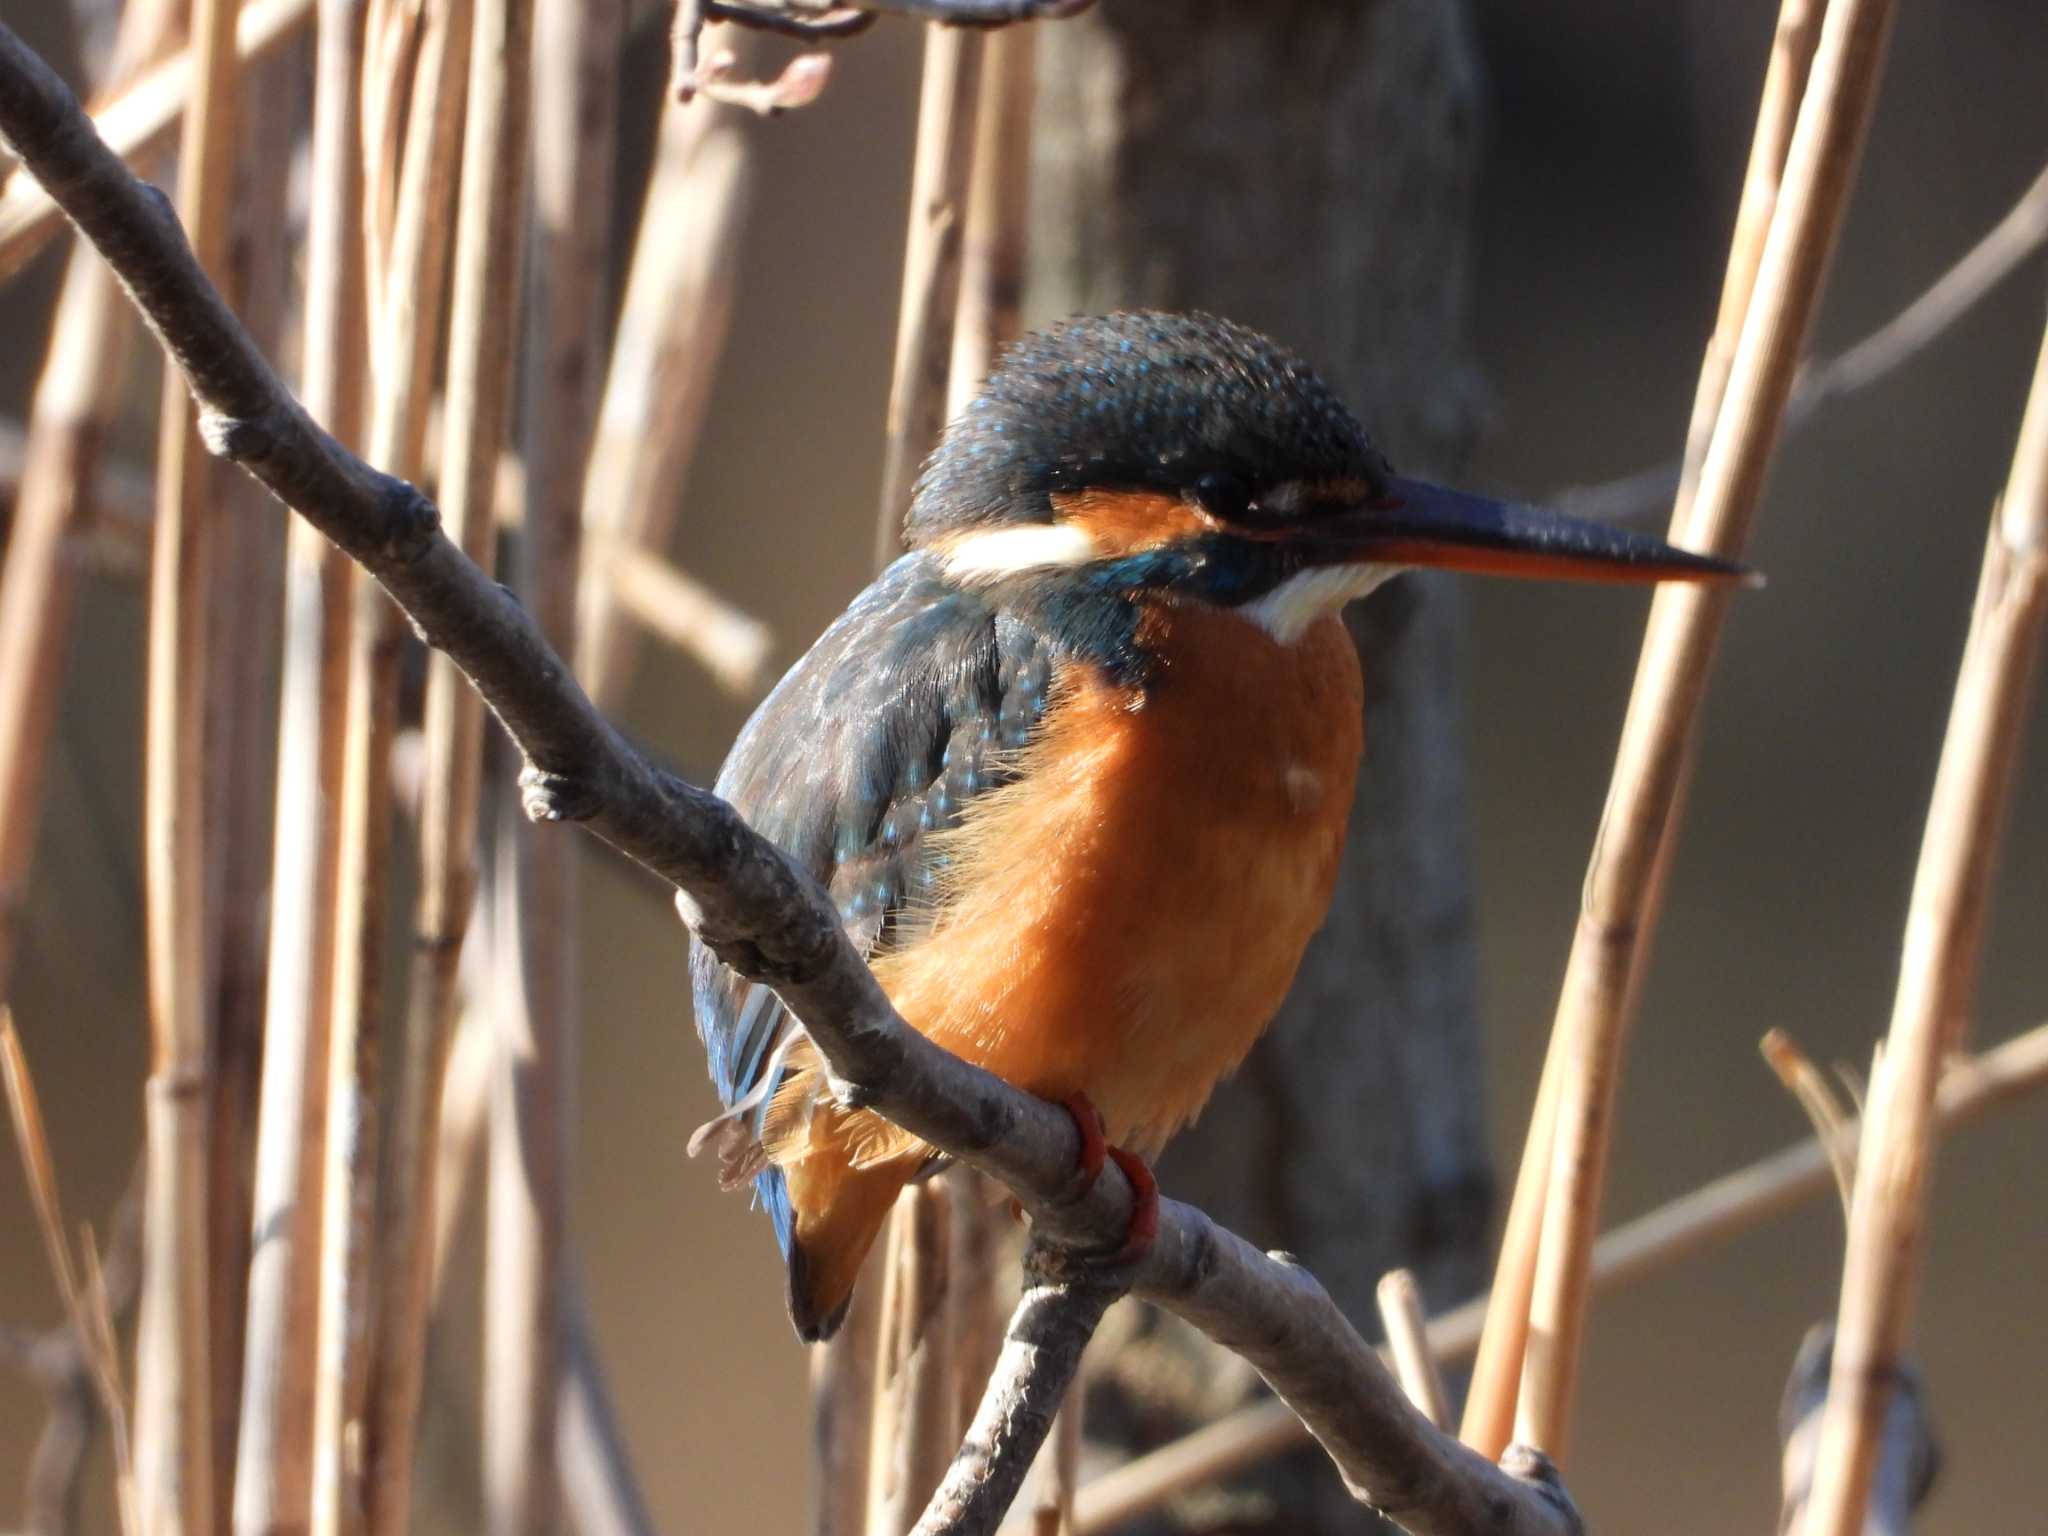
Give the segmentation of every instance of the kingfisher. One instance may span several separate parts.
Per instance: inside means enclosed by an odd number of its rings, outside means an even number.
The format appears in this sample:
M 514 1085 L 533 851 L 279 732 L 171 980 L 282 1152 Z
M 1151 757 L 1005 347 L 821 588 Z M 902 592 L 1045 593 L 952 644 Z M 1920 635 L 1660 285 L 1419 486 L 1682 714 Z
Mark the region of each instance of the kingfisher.
M 738 738 L 715 785 L 746 819 L 820 881 L 901 1017 L 945 1048 L 1076 1114 L 1087 1175 L 1114 1157 L 1141 1196 L 1128 1249 L 1139 1252 L 1157 1220 L 1156 1189 L 1144 1167 L 1238 1064 L 1278 1010 L 1332 895 L 1363 745 L 1361 661 L 1339 612 L 1409 567 L 1619 582 L 1734 580 L 1742 568 L 1634 533 L 1400 478 L 1338 397 L 1300 358 L 1254 330 L 1205 314 L 1129 312 L 1071 320 L 1014 344 L 924 466 L 904 522 L 906 552 L 861 593 L 762 703 Z M 728 1184 L 752 1182 L 786 1260 L 789 1316 L 802 1340 L 827 1339 L 843 1319 L 861 1266 L 901 1189 L 937 1163 L 935 1150 L 870 1111 L 837 1105 L 799 1018 L 697 944 L 691 958 L 696 1017 L 725 1112 L 692 1142 L 718 1144 Z

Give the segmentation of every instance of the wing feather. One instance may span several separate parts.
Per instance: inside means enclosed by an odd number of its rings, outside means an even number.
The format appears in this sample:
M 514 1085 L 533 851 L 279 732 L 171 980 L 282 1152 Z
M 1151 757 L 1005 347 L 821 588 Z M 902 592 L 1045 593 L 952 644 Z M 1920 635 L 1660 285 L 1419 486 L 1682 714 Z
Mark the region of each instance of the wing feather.
M 850 937 L 865 956 L 886 947 L 939 896 L 926 834 L 953 824 L 970 799 L 1006 780 L 1015 750 L 1028 743 L 1043 715 L 1051 671 L 1049 648 L 1035 626 L 946 581 L 933 557 L 914 553 L 895 563 L 849 607 L 759 707 L 735 743 L 715 785 L 746 819 L 818 878 L 834 899 Z M 776 1088 L 785 1076 L 798 1026 L 770 989 L 746 982 L 693 942 L 691 963 L 696 1016 L 715 1084 L 728 1113 L 692 1141 L 716 1140 L 729 1179 L 752 1179 L 787 1254 L 791 1212 L 780 1172 L 762 1164 L 759 1142 Z

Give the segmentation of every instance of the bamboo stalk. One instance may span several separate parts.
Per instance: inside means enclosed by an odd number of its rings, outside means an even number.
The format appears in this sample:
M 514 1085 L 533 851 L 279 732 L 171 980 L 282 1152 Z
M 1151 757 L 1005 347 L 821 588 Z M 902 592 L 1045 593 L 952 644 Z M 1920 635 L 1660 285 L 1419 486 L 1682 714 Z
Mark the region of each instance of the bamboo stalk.
M 359 571 L 353 580 L 339 839 L 322 1232 L 312 1525 L 318 1536 L 341 1536 L 364 1529 L 369 1514 L 362 1443 L 372 1367 L 373 1245 L 380 1136 L 382 927 L 390 825 L 389 755 L 394 732 L 400 631 L 394 609 L 383 589 Z M 422 461 L 433 362 L 446 280 L 447 224 L 441 213 L 453 195 L 459 154 L 471 17 L 470 0 L 441 0 L 427 8 L 415 75 L 382 310 L 373 310 L 370 456 L 411 479 Z
M 1804 1536 L 1853 1536 L 1861 1531 L 1907 1331 L 1933 1168 L 1936 1090 L 1945 1054 L 1961 1044 L 1978 973 L 1986 908 L 2030 706 L 2044 623 L 2048 623 L 2048 337 L 2044 337 L 2005 494 L 1994 512 L 1978 591 L 1938 767 L 1907 919 L 1898 983 L 1881 1066 L 1875 1074 L 1852 1204 L 1832 1367 Z
M 1672 527 L 1688 524 L 1702 466 L 1719 414 L 1780 190 L 1798 108 L 1806 88 L 1817 38 L 1820 0 L 1782 0 L 1732 238 L 1716 325 L 1703 359 L 1690 421 Z M 1495 1301 L 1475 1363 L 1460 1431 L 1464 1443 L 1497 1460 L 1511 1437 L 1521 1380 L 1555 1136 L 1557 1110 L 1570 1034 L 1560 1026 L 1553 1029 L 1505 1227 L 1491 1293 Z M 1640 948 L 1619 961 L 1631 977 L 1639 973 L 1661 893 L 1661 861 L 1654 858 L 1638 885 Z M 1674 821 L 1683 797 L 1674 795 L 1669 818 Z
M 1590 1256 L 1604 1181 L 1619 1063 L 1672 841 L 1670 835 L 1693 757 L 1695 725 L 1730 594 L 1666 590 L 1655 598 L 1553 1028 L 1566 1052 L 1515 1437 L 1562 1460 L 1583 1335 Z M 1689 547 L 1734 555 L 1746 540 L 1840 225 L 1875 94 L 1891 12 L 1890 0 L 1836 0 L 1828 9 L 1786 160 L 1784 179 L 1695 498 L 1674 521 L 1674 537 Z
M 196 52 L 190 51 L 174 55 L 141 74 L 95 110 L 94 120 L 102 136 L 121 156 L 132 161 L 169 146 L 171 131 L 180 123 L 193 89 Z M 20 176 L 9 179 L 0 200 L 0 280 L 4 280 L 35 254 L 62 225 L 62 214 L 32 177 Z M 316 0 L 247 0 L 237 20 L 233 53 L 245 68 L 286 43 L 312 14 Z
M 541 1536 L 559 1525 L 561 1494 L 554 1432 L 561 1393 L 576 1046 L 577 844 L 538 834 L 507 800 L 506 839 L 514 868 L 498 895 L 502 941 L 497 1070 L 493 1091 L 486 1269 L 486 1370 L 483 1454 L 485 1525 L 496 1536 Z M 534 273 L 528 292 L 529 345 L 525 431 L 526 513 L 520 546 L 520 589 L 543 632 L 562 654 L 573 654 L 581 558 L 582 495 L 605 364 L 607 262 L 624 0 L 539 0 L 534 15 L 532 226 Z
M 984 78 L 977 105 L 956 316 L 950 360 L 946 415 L 958 416 L 978 393 L 1001 347 L 1020 335 L 1028 228 L 1030 152 L 1035 85 L 1036 34 L 1027 27 L 1010 27 L 992 34 L 985 42 Z
M 219 476 L 195 434 L 194 406 L 181 378 L 166 373 L 159 445 L 159 507 L 151 593 L 145 761 L 145 901 L 152 1049 L 146 1097 L 145 1263 L 138 1328 L 135 1442 L 138 1509 L 149 1536 L 207 1536 L 215 1521 L 209 1302 L 208 1140 L 214 1039 L 208 993 L 213 941 L 208 901 L 206 813 L 211 800 L 205 742 L 208 618 L 211 608 Z M 180 213 L 201 268 L 225 279 L 236 109 L 235 12 L 227 0 L 195 0 L 192 18 L 193 85 L 181 148 Z
M 477 889 L 476 855 L 483 749 L 482 704 L 444 655 L 429 657 L 424 722 L 425 760 L 420 837 L 422 866 L 411 971 L 408 1022 L 391 1104 L 392 1128 L 379 1223 L 375 1361 L 368 1412 L 369 1528 L 374 1536 L 401 1536 L 409 1527 L 411 1483 L 435 1260 L 433 1244 L 442 1096 L 457 1007 L 460 963 Z M 483 0 L 474 20 L 454 267 L 441 494 L 451 536 L 485 570 L 496 562 L 495 489 L 517 346 L 516 299 L 523 241 L 533 0 Z
M 1383 1276 L 1377 1287 L 1376 1300 L 1396 1374 L 1411 1402 L 1438 1428 L 1448 1427 L 1450 1420 L 1448 1399 L 1429 1344 L 1419 1288 L 1412 1270 L 1395 1269 Z
M 751 140 L 731 115 L 681 103 L 667 95 L 582 497 L 586 538 L 602 557 L 587 561 L 581 593 L 576 657 L 579 673 L 599 708 L 616 709 L 630 679 L 639 635 L 629 616 L 702 656 L 723 686 L 751 694 L 767 657 L 768 631 L 652 556 L 668 547 L 729 330 L 740 247 L 752 200 Z
M 1625 1286 L 1786 1212 L 1832 1188 L 1830 1151 L 1810 1137 L 1699 1187 L 1605 1234 L 1595 1247 L 1590 1279 L 1596 1291 Z M 1088 1482 L 1079 1493 L 1075 1530 L 1085 1536 L 1114 1529 L 1184 1491 L 1225 1477 L 1308 1442 L 1309 1432 L 1283 1403 L 1267 1400 L 1234 1413 Z M 2048 1088 L 2048 1023 L 1971 1058 L 1952 1063 L 1943 1075 L 1935 1109 L 1939 1128 L 1949 1132 Z M 1489 1307 L 1482 1295 L 1430 1320 L 1426 1330 L 1430 1351 L 1440 1364 L 1453 1364 L 1477 1346 Z M 1852 1121 L 1841 1133 L 1853 1142 L 1861 1125 Z
M 943 424 L 960 278 L 960 267 L 984 39 L 976 31 L 931 24 L 926 29 L 918 135 L 913 171 L 902 296 L 886 422 L 884 464 L 876 536 L 876 565 L 886 566 L 900 550 L 900 531 L 914 478 L 937 441 Z
M 310 1521 L 327 1053 L 334 969 L 335 905 L 350 615 L 350 566 L 345 556 L 300 519 L 287 533 L 286 615 L 281 691 L 265 1041 L 252 1224 L 264 1235 L 251 1257 L 234 1514 L 237 1536 L 303 1531 Z M 322 0 L 318 26 L 305 281 L 304 398 L 345 444 L 359 438 L 367 346 L 361 272 L 361 164 L 357 125 L 364 0 Z

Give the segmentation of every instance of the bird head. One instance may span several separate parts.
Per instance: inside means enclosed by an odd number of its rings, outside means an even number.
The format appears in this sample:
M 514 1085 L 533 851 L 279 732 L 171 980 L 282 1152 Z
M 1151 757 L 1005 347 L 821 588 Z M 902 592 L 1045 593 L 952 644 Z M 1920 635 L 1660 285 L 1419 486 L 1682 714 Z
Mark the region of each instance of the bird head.
M 1284 641 L 1404 568 L 1438 567 L 1512 576 L 1600 581 L 1725 580 L 1741 576 L 1740 567 L 1616 528 L 1399 477 L 1334 392 L 1300 359 L 1256 331 L 1203 314 L 1130 312 L 1070 320 L 1009 348 L 978 398 L 949 428 L 918 481 L 905 529 L 910 546 L 936 554 L 954 579 L 971 584 L 1066 581 L 1238 608 Z

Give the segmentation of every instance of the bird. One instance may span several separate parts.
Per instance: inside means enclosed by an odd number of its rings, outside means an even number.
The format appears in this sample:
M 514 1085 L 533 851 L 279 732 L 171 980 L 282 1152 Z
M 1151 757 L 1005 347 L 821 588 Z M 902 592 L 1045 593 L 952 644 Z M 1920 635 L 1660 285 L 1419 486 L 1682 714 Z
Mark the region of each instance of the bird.
M 906 551 L 861 592 L 762 702 L 736 740 L 715 786 L 746 820 L 820 882 L 901 1018 L 942 1046 L 1076 1115 L 1086 1176 L 1114 1157 L 1141 1196 L 1126 1254 L 1141 1251 L 1158 1213 L 1147 1164 L 1243 1058 L 1279 1008 L 1332 896 L 1363 745 L 1361 660 L 1340 611 L 1410 567 L 1619 582 L 1739 580 L 1743 568 L 1630 532 L 1400 477 L 1334 391 L 1297 355 L 1255 330 L 1208 314 L 1130 311 L 1067 320 L 1008 347 L 975 400 L 947 427 L 914 486 L 903 527 Z M 874 1113 L 835 1104 L 800 1019 L 697 943 L 690 958 L 696 1018 L 724 1110 L 691 1144 L 717 1143 L 728 1185 L 752 1183 L 786 1260 L 788 1313 L 801 1340 L 828 1339 L 842 1322 L 862 1263 L 902 1188 L 937 1163 L 936 1151 Z

